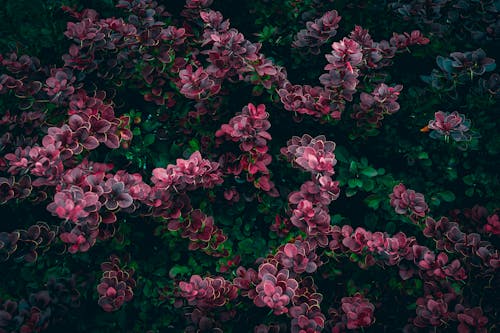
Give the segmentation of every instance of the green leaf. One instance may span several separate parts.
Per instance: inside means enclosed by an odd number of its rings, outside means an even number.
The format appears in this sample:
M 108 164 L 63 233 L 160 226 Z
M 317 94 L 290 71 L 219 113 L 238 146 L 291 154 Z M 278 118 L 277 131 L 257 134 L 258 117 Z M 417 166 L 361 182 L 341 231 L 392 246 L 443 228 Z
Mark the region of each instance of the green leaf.
M 360 261 L 359 260 L 359 256 L 355 253 L 352 253 L 349 257 L 351 261 L 356 262 Z
M 439 192 L 438 194 L 443 201 L 448 202 L 453 202 L 456 198 L 453 192 L 449 191 L 442 191 L 444 192 Z
M 252 90 L 252 95 L 254 96 L 258 96 L 262 95 L 263 91 L 264 91 L 264 87 L 262 86 L 260 86 L 256 85 L 258 86 L 254 86 Z
M 485 71 L 486 72 L 492 71 L 496 68 L 496 64 L 497 63 L 493 62 L 492 63 L 484 65 Z
M 407 308 L 405 309 L 410 310 L 415 310 L 416 308 L 416 303 L 411 303 L 405 307 Z
M 170 155 L 176 157 L 181 155 L 181 153 L 182 149 L 180 145 L 174 142 L 173 142 L 170 148 Z
M 429 202 L 430 205 L 434 207 L 438 207 L 440 205 L 441 201 L 440 199 L 435 196 L 431 196 Z
M 426 159 L 421 161 L 422 166 L 428 167 L 432 166 L 432 160 L 430 159 Z
M 341 222 L 345 219 L 342 215 L 338 214 L 336 214 L 332 216 L 331 220 L 333 225 L 341 224 Z
M 176 265 L 172 267 L 169 272 L 169 276 L 173 278 L 177 277 L 179 275 L 187 275 L 191 272 L 190 268 L 186 266 Z
M 396 228 L 396 224 L 393 222 L 388 222 L 386 225 L 385 230 L 387 233 L 392 234 L 395 232 Z
M 145 135 L 143 139 L 143 146 L 145 147 L 149 146 L 154 143 L 156 138 L 155 134 L 150 133 L 150 134 Z
M 415 281 L 415 287 L 417 290 L 421 290 L 423 285 L 422 281 L 418 279 L 413 280 Z
M 392 289 L 401 289 L 402 285 L 400 281 L 396 280 L 393 276 L 388 282 L 389 287 Z
M 252 253 L 254 246 L 254 242 L 251 238 L 247 238 L 242 241 L 238 243 L 238 247 L 241 252 L 244 253 Z
M 377 176 L 378 173 L 376 169 L 372 167 L 368 166 L 370 167 L 364 168 L 364 169 L 360 171 L 360 173 L 368 177 L 373 177 Z
M 200 150 L 200 146 L 198 140 L 194 139 L 191 139 L 189 142 L 189 147 L 194 151 L 198 151 Z
M 162 267 L 155 270 L 153 274 L 157 276 L 164 277 L 166 274 L 167 273 L 166 268 Z
M 455 180 L 459 177 L 458 176 L 456 169 L 449 167 L 448 167 L 446 171 L 447 177 L 450 180 Z
M 349 155 L 346 149 L 342 146 L 337 146 L 335 150 L 335 155 L 336 159 L 340 162 L 347 162 L 348 160 L 348 155 Z
M 369 207 L 376 210 L 377 209 L 378 209 L 382 200 L 383 199 L 379 196 L 375 194 L 371 194 L 373 195 L 369 195 L 364 201 L 367 205 Z
M 368 192 L 372 191 L 374 189 L 375 185 L 375 181 L 371 179 L 365 179 L 364 182 L 363 189 Z
M 159 122 L 155 122 L 150 119 L 147 119 L 147 120 L 143 122 L 142 128 L 147 132 L 151 132 L 153 131 L 160 126 L 160 124 Z
M 143 291 L 144 296 L 149 297 L 152 295 L 152 284 L 149 280 L 144 284 Z
M 356 174 L 358 171 L 357 163 L 355 161 L 351 161 L 349 169 L 349 172 Z
M 426 152 L 419 152 L 417 156 L 417 159 L 421 159 L 420 160 L 424 159 L 428 159 L 429 157 L 428 153 Z
M 345 191 L 346 197 L 350 197 L 354 196 L 357 192 L 357 190 L 353 188 L 347 188 Z
M 269 209 L 270 207 L 268 205 L 264 204 L 259 204 L 257 208 L 258 212 L 260 213 L 264 213 L 264 214 L 269 212 L 270 211 Z
M 452 60 L 441 56 L 437 56 L 436 58 L 436 62 L 439 67 L 444 71 L 448 73 L 452 73 L 454 71 L 453 64 L 452 66 L 453 61 Z
M 351 188 L 362 188 L 363 186 L 363 181 L 357 178 L 353 178 L 355 179 L 349 179 L 348 182 L 348 186 Z
M 468 185 L 472 185 L 474 184 L 474 180 L 475 180 L 473 175 L 467 175 L 462 178 L 464 183 L 464 184 Z

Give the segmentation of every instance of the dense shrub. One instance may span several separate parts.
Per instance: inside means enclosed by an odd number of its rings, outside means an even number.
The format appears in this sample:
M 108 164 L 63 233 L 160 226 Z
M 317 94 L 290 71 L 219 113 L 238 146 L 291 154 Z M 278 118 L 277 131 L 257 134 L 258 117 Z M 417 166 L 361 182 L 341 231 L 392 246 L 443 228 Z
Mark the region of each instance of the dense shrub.
M 270 1 L 190 0 L 179 2 L 145 0 L 32 2 L 20 13 L 20 1 L 9 1 L 0 12 L 1 29 L 11 32 L 0 40 L 0 266 L 0 332 L 148 332 L 494 332 L 498 327 L 500 214 L 498 160 L 500 138 L 496 127 L 500 82 L 496 65 L 499 19 L 494 1 L 342 1 L 296 0 Z

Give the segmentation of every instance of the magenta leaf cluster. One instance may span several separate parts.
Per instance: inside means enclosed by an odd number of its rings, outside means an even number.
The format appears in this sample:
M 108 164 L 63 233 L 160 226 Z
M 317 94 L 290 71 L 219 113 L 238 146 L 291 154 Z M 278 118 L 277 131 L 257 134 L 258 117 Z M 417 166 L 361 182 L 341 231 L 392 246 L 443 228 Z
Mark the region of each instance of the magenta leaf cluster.
M 105 262 L 101 264 L 101 269 L 103 272 L 100 282 L 97 288 L 99 296 L 98 304 L 105 312 L 110 312 L 118 310 L 124 303 L 132 300 L 133 296 L 133 289 L 136 285 L 136 281 L 133 279 L 134 271 L 133 269 L 123 269 L 119 258 L 115 256 L 111 256 L 109 262 Z
M 153 173 L 152 182 L 154 183 L 156 188 L 163 190 L 169 190 L 171 189 L 176 192 L 183 191 L 191 191 L 199 187 L 206 188 L 211 188 L 222 183 L 223 181 L 219 168 L 219 164 L 202 158 L 200 152 L 194 152 L 187 160 L 181 159 L 177 159 L 175 165 L 172 164 L 167 166 L 167 168 L 154 168 Z
M 439 139 L 444 137 L 445 140 L 453 139 L 455 141 L 468 141 L 471 137 L 469 132 L 470 128 L 470 121 L 466 119 L 464 115 L 460 114 L 456 111 L 449 113 L 441 111 L 435 112 L 435 119 L 429 121 L 428 126 L 429 130 L 431 130 L 430 137 L 435 139 Z
M 179 286 L 182 295 L 190 304 L 200 308 L 206 308 L 221 307 L 233 300 L 237 297 L 237 287 L 222 277 L 209 278 L 211 277 L 202 278 L 198 275 L 192 275 L 189 282 L 180 281 Z
M 337 11 L 333 10 L 327 12 L 317 19 L 313 21 L 308 21 L 306 24 L 306 28 L 299 31 L 295 37 L 291 47 L 303 49 L 305 53 L 310 53 L 316 55 L 320 53 L 320 47 L 336 35 L 339 23 L 341 19 Z
M 395 210 L 396 214 L 409 215 L 413 219 L 425 217 L 429 209 L 427 204 L 425 201 L 424 195 L 413 190 L 408 190 L 403 184 L 399 184 L 393 188 L 393 192 L 390 196 L 390 204 Z

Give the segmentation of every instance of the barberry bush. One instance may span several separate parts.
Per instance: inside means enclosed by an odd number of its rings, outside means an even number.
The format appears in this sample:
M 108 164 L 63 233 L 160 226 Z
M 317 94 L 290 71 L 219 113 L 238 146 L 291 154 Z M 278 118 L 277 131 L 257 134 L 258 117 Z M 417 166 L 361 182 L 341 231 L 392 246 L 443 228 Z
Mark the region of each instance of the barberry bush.
M 496 65 L 500 28 L 499 9 L 494 1 L 399 1 L 267 0 L 245 1 L 217 0 L 155 1 L 151 0 L 81 1 L 7 0 L 0 13 L 0 67 L 0 332 L 245 332 L 266 333 L 289 332 L 493 332 L 499 330 L 500 204 L 498 109 L 500 78 Z

